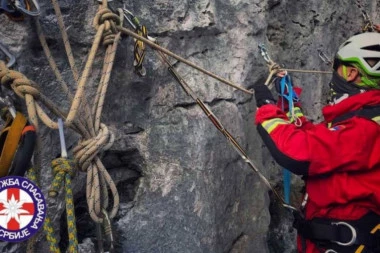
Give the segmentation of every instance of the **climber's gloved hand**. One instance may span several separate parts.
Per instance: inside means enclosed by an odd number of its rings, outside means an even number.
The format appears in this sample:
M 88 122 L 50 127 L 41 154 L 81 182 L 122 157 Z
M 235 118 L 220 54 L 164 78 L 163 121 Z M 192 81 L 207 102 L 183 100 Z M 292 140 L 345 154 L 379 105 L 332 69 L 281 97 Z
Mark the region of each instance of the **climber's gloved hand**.
M 275 100 L 271 92 L 268 87 L 264 84 L 264 81 L 259 81 L 254 87 L 255 96 L 256 102 L 258 108 L 264 105 L 269 104 L 275 104 Z

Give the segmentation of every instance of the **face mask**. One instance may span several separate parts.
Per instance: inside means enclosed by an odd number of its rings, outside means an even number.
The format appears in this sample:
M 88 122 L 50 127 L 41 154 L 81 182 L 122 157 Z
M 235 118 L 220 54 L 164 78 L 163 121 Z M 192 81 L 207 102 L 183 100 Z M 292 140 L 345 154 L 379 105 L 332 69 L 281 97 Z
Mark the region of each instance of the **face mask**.
M 348 82 L 335 71 L 333 71 L 333 73 L 332 78 L 329 84 L 330 88 L 330 103 L 331 103 L 335 104 L 352 95 L 354 95 L 363 92 L 354 82 Z

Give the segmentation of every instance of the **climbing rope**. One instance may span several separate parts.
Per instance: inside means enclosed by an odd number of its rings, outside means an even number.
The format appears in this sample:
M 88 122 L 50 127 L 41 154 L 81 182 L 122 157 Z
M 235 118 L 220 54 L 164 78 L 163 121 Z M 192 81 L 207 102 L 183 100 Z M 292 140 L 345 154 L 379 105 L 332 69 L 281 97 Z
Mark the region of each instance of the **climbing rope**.
M 269 85 L 274 75 L 280 72 L 286 71 L 287 72 L 294 72 L 305 73 L 324 74 L 330 74 L 333 72 L 331 71 L 325 71 L 309 70 L 293 69 L 283 68 L 269 57 L 267 50 L 263 43 L 258 46 L 260 51 L 260 52 L 267 64 L 269 70 L 269 74 L 265 82 L 266 85 Z
M 75 214 L 74 209 L 73 196 L 71 184 L 71 179 L 76 175 L 75 166 L 75 162 L 66 158 L 63 157 L 52 160 L 52 165 L 54 176 L 54 178 L 49 191 L 49 197 L 54 198 L 58 196 L 60 189 L 63 185 L 65 193 L 66 210 L 69 242 L 68 252 L 73 253 L 78 251 L 78 245 Z M 54 234 L 54 229 L 51 223 L 50 217 L 45 219 L 44 229 L 47 235 L 47 239 L 49 243 L 50 251 L 53 252 L 60 252 L 58 245 L 58 242 Z
M 121 33 L 132 37 L 142 41 L 146 44 L 153 48 L 166 54 L 167 55 L 172 57 L 183 63 L 219 81 L 244 92 L 251 95 L 252 95 L 254 91 L 248 90 L 238 85 L 234 84 L 234 83 L 216 75 L 211 72 L 206 70 L 195 64 L 183 58 L 164 48 L 160 46 L 146 38 L 134 32 L 127 28 L 119 26 L 118 28 Z
M 97 155 L 111 147 L 114 140 L 113 132 L 109 131 L 106 125 L 100 122 L 101 114 L 113 64 L 117 47 L 121 34 L 117 31 L 116 27 L 121 25 L 122 10 L 119 10 L 119 16 L 111 12 L 107 7 L 107 2 L 103 1 L 94 19 L 94 26 L 97 30 L 84 70 L 80 77 L 75 66 L 75 62 L 58 3 L 52 0 L 53 5 L 56 12 L 59 25 L 72 72 L 78 86 L 75 96 L 71 94 L 57 67 L 50 51 L 48 47 L 40 23 L 36 20 L 38 35 L 50 65 L 54 72 L 64 91 L 72 102 L 71 107 L 67 115 L 65 115 L 65 125 L 71 128 L 75 127 L 77 132 L 81 134 L 82 138 L 78 144 L 73 150 L 75 160 L 80 170 L 87 172 L 87 177 L 86 196 L 88 201 L 89 213 L 94 222 L 107 224 L 104 220 L 110 220 L 116 215 L 119 204 L 119 198 L 115 184 Z M 101 43 L 106 49 L 104 62 L 99 85 L 92 108 L 88 107 L 88 103 L 84 97 L 85 86 L 89 77 L 96 53 Z M 112 191 L 113 203 L 112 209 L 108 211 L 108 189 Z M 113 233 L 110 225 L 105 230 L 107 236 Z M 84 120 L 76 120 L 79 113 Z M 52 123 L 49 127 L 56 128 L 56 123 Z
M 191 98 L 195 101 L 205 114 L 219 131 L 224 135 L 229 142 L 234 148 L 240 156 L 259 177 L 265 185 L 269 188 L 284 207 L 294 212 L 299 212 L 296 208 L 286 203 L 280 195 L 273 187 L 263 174 L 260 171 L 234 137 L 224 127 L 218 118 L 214 114 L 208 106 L 199 98 L 198 98 L 194 92 L 186 82 L 182 76 L 177 72 L 166 56 L 161 52 L 156 51 L 160 59 L 168 68 L 169 74 L 170 72 L 177 82 Z
M 115 184 L 98 156 L 100 152 L 107 150 L 113 144 L 114 138 L 112 132 L 108 130 L 107 126 L 100 122 L 100 118 L 108 85 L 118 43 L 122 34 L 117 30 L 117 26 L 121 25 L 120 16 L 123 16 L 121 11 L 119 16 L 112 13 L 107 7 L 107 2 L 103 1 L 94 19 L 94 25 L 97 30 L 84 70 L 80 78 L 76 78 L 75 70 L 73 70 L 74 79 L 78 80 L 78 87 L 76 93 L 69 99 L 73 102 L 68 113 L 64 113 L 56 105 L 40 92 L 39 88 L 36 83 L 32 82 L 19 72 L 8 69 L 4 62 L 0 62 L 0 80 L 2 85 L 12 89 L 18 96 L 26 100 L 27 107 L 29 118 L 38 131 L 38 121 L 40 120 L 48 127 L 54 129 L 58 128 L 56 121 L 52 119 L 44 110 L 45 106 L 50 112 L 59 117 L 65 119 L 65 125 L 82 135 L 82 138 L 73 151 L 75 159 L 80 170 L 87 172 L 87 179 L 86 194 L 88 202 L 90 216 L 96 223 L 102 223 L 104 219 L 109 220 L 113 218 L 116 214 L 119 206 L 119 198 Z M 84 98 L 84 94 L 85 86 L 89 77 L 96 53 L 101 44 L 106 47 L 106 51 L 104 61 L 102 73 L 95 100 L 91 109 L 83 111 L 81 114 L 85 114 L 86 121 L 77 120 L 77 116 L 80 109 L 87 105 Z M 70 91 L 59 72 L 51 53 L 47 48 L 46 40 L 43 35 L 41 27 L 37 19 L 37 29 L 39 32 L 39 37 L 50 64 L 56 74 L 57 78 L 70 98 Z M 108 193 L 108 189 L 110 189 L 113 197 L 112 208 L 108 209 L 109 200 Z M 65 46 L 67 52 L 71 52 L 69 45 L 68 39 L 64 39 Z M 107 237 L 112 231 L 110 226 L 108 226 L 106 232 Z M 75 69 L 74 60 L 69 60 L 71 62 L 71 68 Z M 94 113 L 95 118 L 91 118 L 91 112 Z M 70 59 L 72 54 L 68 53 L 68 58 Z M 65 30 L 61 24 L 61 31 Z
M 274 193 L 277 198 L 282 204 L 285 207 L 295 212 L 299 212 L 296 208 L 292 206 L 287 204 L 261 172 L 260 172 L 255 164 L 249 158 L 247 154 L 241 146 L 233 136 L 225 128 L 220 121 L 206 104 L 197 96 L 184 79 L 175 69 L 168 59 L 167 55 L 172 56 L 177 59 L 179 57 L 167 50 L 159 46 L 157 41 L 154 39 L 149 40 L 147 38 L 145 41 L 148 45 L 152 44 L 156 54 L 163 65 L 166 65 L 169 72 L 183 89 L 187 95 L 188 95 L 195 101 L 205 114 L 218 130 L 222 133 L 244 161 L 245 161 L 254 172 L 258 174 L 263 183 L 267 185 L 270 190 Z M 119 29 L 126 33 L 130 33 L 129 29 L 123 29 L 121 26 Z M 136 34 L 131 35 L 138 37 L 136 38 L 142 37 Z M 154 42 L 150 41 L 154 40 Z

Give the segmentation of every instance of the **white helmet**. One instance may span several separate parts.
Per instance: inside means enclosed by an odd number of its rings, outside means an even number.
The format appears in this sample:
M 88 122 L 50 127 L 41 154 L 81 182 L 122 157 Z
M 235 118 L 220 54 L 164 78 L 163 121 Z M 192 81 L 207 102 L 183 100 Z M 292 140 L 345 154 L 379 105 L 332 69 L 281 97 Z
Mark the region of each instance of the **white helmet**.
M 367 75 L 375 77 L 380 77 L 380 33 L 371 32 L 367 32 L 353 36 L 346 41 L 340 46 L 336 56 L 342 63 L 357 63 L 360 67 Z

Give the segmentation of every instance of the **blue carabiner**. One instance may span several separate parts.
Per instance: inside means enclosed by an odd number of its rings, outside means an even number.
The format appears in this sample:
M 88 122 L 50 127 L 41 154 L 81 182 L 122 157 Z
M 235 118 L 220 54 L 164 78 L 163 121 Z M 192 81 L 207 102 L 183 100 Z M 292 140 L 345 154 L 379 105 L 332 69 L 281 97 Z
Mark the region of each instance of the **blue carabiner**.
M 289 75 L 285 75 L 285 76 L 281 78 L 280 87 L 280 95 L 285 98 L 288 102 L 289 106 L 289 110 L 291 110 L 293 108 L 294 102 L 298 102 L 299 100 L 298 96 L 294 91 L 291 79 Z M 284 109 L 284 100 L 282 100 L 282 109 Z

